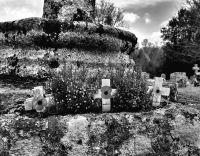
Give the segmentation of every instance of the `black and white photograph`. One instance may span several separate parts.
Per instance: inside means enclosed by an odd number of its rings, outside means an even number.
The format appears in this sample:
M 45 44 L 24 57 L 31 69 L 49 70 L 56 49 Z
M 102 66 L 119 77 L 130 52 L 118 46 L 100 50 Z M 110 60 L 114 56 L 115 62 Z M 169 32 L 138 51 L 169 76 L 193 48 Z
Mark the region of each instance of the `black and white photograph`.
M 200 156 L 200 0 L 0 0 L 0 156 Z

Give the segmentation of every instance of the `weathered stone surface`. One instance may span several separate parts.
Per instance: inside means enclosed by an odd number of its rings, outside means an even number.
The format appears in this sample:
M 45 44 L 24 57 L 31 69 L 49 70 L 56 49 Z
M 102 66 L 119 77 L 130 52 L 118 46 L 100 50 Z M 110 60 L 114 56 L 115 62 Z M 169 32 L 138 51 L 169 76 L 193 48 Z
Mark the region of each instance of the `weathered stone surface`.
M 15 142 L 15 145 L 11 147 L 10 152 L 9 154 L 14 156 L 16 155 L 31 156 L 29 155 L 33 156 L 37 156 L 41 153 L 42 149 L 42 145 L 39 137 L 33 137 L 29 139 L 20 140 Z
M 45 0 L 44 3 L 43 14 L 43 18 L 53 19 L 57 19 L 71 21 L 85 21 L 87 17 L 89 19 L 91 19 L 93 17 L 95 8 L 95 0 Z
M 178 83 L 178 87 L 182 88 L 180 87 L 186 87 L 187 86 L 188 78 L 189 77 L 187 77 L 185 72 L 174 72 L 176 73 L 171 73 L 170 76 L 170 81 L 176 83 Z
M 67 122 L 68 130 L 63 137 L 62 139 L 61 137 L 61 141 L 64 146 L 69 146 L 73 147 L 73 150 L 71 151 L 69 151 L 69 155 L 84 155 L 86 154 L 88 150 L 88 146 L 87 143 L 89 140 L 88 128 L 89 122 L 88 122 L 86 117 L 80 116 L 76 116 L 78 117 L 72 118 Z
M 146 137 L 148 136 L 142 135 L 136 135 L 136 136 L 123 144 L 120 150 L 123 155 L 141 155 L 139 154 L 143 155 L 151 153 L 151 142 L 150 138 Z M 129 148 L 132 147 L 134 148 Z
M 9 115 L 0 115 L 0 155 L 5 154 L 16 155 L 32 155 L 36 156 L 47 155 L 67 155 L 71 156 L 78 155 L 113 155 L 117 153 L 121 156 L 126 155 L 145 155 L 149 154 L 158 155 L 188 155 L 189 153 L 192 155 L 198 155 L 200 151 L 200 112 L 197 110 L 188 106 L 183 106 L 179 104 L 170 104 L 167 108 L 163 108 L 147 113 L 130 113 L 108 114 L 102 114 L 98 115 L 90 114 L 71 116 L 53 116 L 41 119 L 37 118 L 30 118 L 25 116 Z

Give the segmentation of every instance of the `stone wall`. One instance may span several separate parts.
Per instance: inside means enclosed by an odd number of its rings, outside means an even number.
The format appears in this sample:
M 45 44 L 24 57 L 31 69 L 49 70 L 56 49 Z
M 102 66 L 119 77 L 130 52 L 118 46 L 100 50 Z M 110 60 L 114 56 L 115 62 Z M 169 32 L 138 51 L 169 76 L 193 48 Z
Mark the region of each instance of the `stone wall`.
M 86 19 L 91 21 L 92 17 L 94 16 L 95 6 L 95 0 L 44 0 L 43 17 L 43 18 L 54 19 L 66 20 L 71 21 L 71 20 L 80 21 L 85 21 Z
M 183 106 L 179 104 L 172 104 L 166 108 L 158 109 L 148 113 L 131 113 L 109 114 L 101 114 L 97 115 L 91 114 L 79 115 L 73 116 L 69 115 L 65 116 L 53 116 L 41 119 L 35 118 L 31 118 L 27 116 L 21 116 L 14 114 L 0 115 L 0 155 L 19 155 L 28 156 L 32 155 L 36 156 L 51 155 L 60 155 L 77 156 L 86 155 L 90 156 L 94 155 L 114 155 L 123 156 L 127 155 L 136 156 L 153 155 L 151 156 L 164 155 L 178 155 L 182 156 L 187 155 L 199 155 L 200 149 L 200 116 L 199 111 L 188 106 Z

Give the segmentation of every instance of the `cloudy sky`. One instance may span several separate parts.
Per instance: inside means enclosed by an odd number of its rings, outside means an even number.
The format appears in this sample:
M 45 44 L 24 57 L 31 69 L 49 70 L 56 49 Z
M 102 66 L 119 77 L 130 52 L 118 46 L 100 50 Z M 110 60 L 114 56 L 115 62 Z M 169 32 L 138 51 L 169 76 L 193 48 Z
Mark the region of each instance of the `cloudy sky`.
M 153 42 L 160 42 L 160 28 L 167 23 L 167 22 L 171 17 L 176 15 L 177 12 L 180 8 L 184 0 L 107 0 L 114 3 L 118 7 L 124 8 L 125 14 L 124 19 L 128 26 L 128 30 L 136 34 L 140 42 L 146 38 Z M 43 8 L 43 0 L 0 0 L 0 22 L 13 20 L 20 19 L 27 17 L 41 17 Z
M 43 6 L 44 0 L 0 0 L 0 22 L 4 21 L 8 21 L 12 20 L 25 18 L 28 17 L 41 17 L 42 15 L 43 10 Z
M 125 18 L 124 18 L 129 26 L 130 31 L 135 33 L 139 40 L 139 42 L 146 38 L 155 43 L 156 41 L 159 45 L 159 42 L 161 42 L 160 33 L 160 29 L 163 25 L 164 27 L 170 19 L 177 14 L 178 10 L 184 5 L 184 0 L 108 0 L 116 4 L 116 6 L 123 8 L 125 12 Z

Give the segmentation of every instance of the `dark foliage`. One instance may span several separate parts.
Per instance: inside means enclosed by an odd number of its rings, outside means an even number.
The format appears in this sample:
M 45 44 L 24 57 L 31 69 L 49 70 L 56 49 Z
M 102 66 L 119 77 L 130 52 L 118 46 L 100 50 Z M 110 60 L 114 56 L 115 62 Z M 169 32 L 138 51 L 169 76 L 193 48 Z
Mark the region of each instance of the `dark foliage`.
M 189 7 L 185 8 L 181 8 L 178 12 L 177 16 L 173 17 L 168 23 L 168 25 L 167 25 L 161 29 L 162 37 L 167 43 L 166 44 L 163 48 L 164 51 L 166 56 L 166 60 L 164 66 L 163 72 L 168 72 L 166 73 L 173 72 L 182 71 L 187 72 L 187 75 L 190 76 L 194 74 L 192 70 L 192 66 L 197 63 L 198 64 L 200 64 L 199 45 L 199 23 L 199 17 L 200 19 L 199 12 L 200 8 L 199 1 L 193 0 L 187 0 L 188 6 Z
M 13 67 L 17 66 L 19 60 L 17 56 L 16 55 L 15 53 L 13 56 L 7 58 L 8 65 Z
M 101 86 L 101 81 L 103 77 L 104 73 L 100 72 L 100 71 L 92 77 L 87 75 L 87 68 L 81 66 L 77 71 L 73 72 L 71 67 L 66 68 L 63 72 L 58 75 L 53 76 L 51 87 L 51 90 L 56 101 L 57 110 L 58 114 L 63 114 L 84 113 L 97 112 L 101 112 L 102 108 L 101 103 L 101 99 L 93 99 L 94 95 Z M 146 94 L 147 90 L 146 80 L 141 79 L 141 74 L 139 71 L 137 74 L 129 72 L 125 74 L 125 72 L 123 68 L 117 69 L 117 73 L 113 73 L 111 69 L 109 78 L 111 79 L 111 87 L 117 89 L 117 93 L 112 100 L 111 105 L 112 106 L 111 111 L 114 112 L 128 111 L 129 112 L 137 112 L 142 110 L 145 111 L 151 109 L 151 105 L 150 94 Z
M 57 112 L 60 114 L 70 114 L 95 112 L 99 112 L 101 108 L 99 104 L 98 105 L 98 99 L 95 103 L 93 96 L 96 90 L 92 90 L 89 86 L 85 86 L 84 83 L 86 79 L 86 71 L 82 69 L 81 73 L 75 73 L 74 77 L 72 74 L 72 69 L 66 69 L 66 67 L 65 67 L 62 73 L 54 77 L 53 76 L 51 88 L 54 97 L 57 104 Z
M 60 64 L 59 62 L 59 58 L 53 57 L 52 57 L 48 59 L 48 64 L 50 68 L 58 68 Z
M 44 32 L 52 37 L 58 37 L 58 36 L 61 31 L 61 22 L 58 20 L 45 20 L 44 22 L 43 20 L 42 27 L 43 25 L 43 30 Z
M 77 13 L 73 15 L 73 21 L 84 21 L 87 17 L 86 12 L 78 8 L 77 9 Z
M 141 77 L 141 72 L 136 66 L 136 73 L 132 73 L 129 71 L 125 76 L 123 75 L 124 71 L 122 70 L 118 70 L 116 74 L 111 78 L 115 88 L 117 88 L 118 91 L 117 94 L 113 100 L 112 109 L 115 112 L 119 112 L 123 110 L 129 112 L 138 112 L 142 110 L 145 111 L 145 110 L 149 110 L 151 107 L 150 94 L 147 94 L 147 84 L 145 79 Z
M 64 47 L 69 48 L 82 48 L 86 49 L 94 44 L 88 44 L 87 45 L 87 40 L 91 40 L 91 43 L 97 40 L 98 44 L 95 48 L 97 49 L 102 47 L 101 51 L 107 50 L 108 48 L 107 44 L 109 44 L 110 40 L 122 40 L 130 43 L 127 52 L 129 54 L 135 51 L 135 46 L 137 43 L 137 39 L 135 35 L 127 31 L 116 28 L 109 26 L 105 26 L 101 25 L 97 26 L 95 24 L 82 22 L 76 23 L 72 21 L 68 22 L 69 21 L 61 22 L 57 20 L 37 18 L 28 18 L 26 19 L 9 22 L 4 22 L 0 23 L 0 32 L 3 32 L 5 35 L 2 40 L 3 45 L 15 46 L 22 47 L 30 47 L 39 48 L 37 47 L 46 48 L 56 48 L 56 49 Z M 74 32 L 78 34 L 85 34 L 85 37 L 81 36 L 77 38 L 76 37 L 77 41 L 72 41 L 74 40 L 73 36 L 69 36 L 71 37 L 67 44 L 64 41 L 60 40 L 60 36 L 62 36 L 62 33 L 66 33 L 70 32 Z M 25 33 L 14 34 L 17 32 L 21 32 L 21 31 Z M 111 43 L 110 47 L 112 48 L 113 44 L 115 45 L 115 43 Z M 105 40 L 104 38 L 109 38 L 109 40 Z M 99 37 L 95 36 L 99 33 Z M 121 49 L 116 49 L 119 51 Z M 93 50 L 94 48 L 90 49 Z M 120 45 L 117 46 L 120 47 Z

